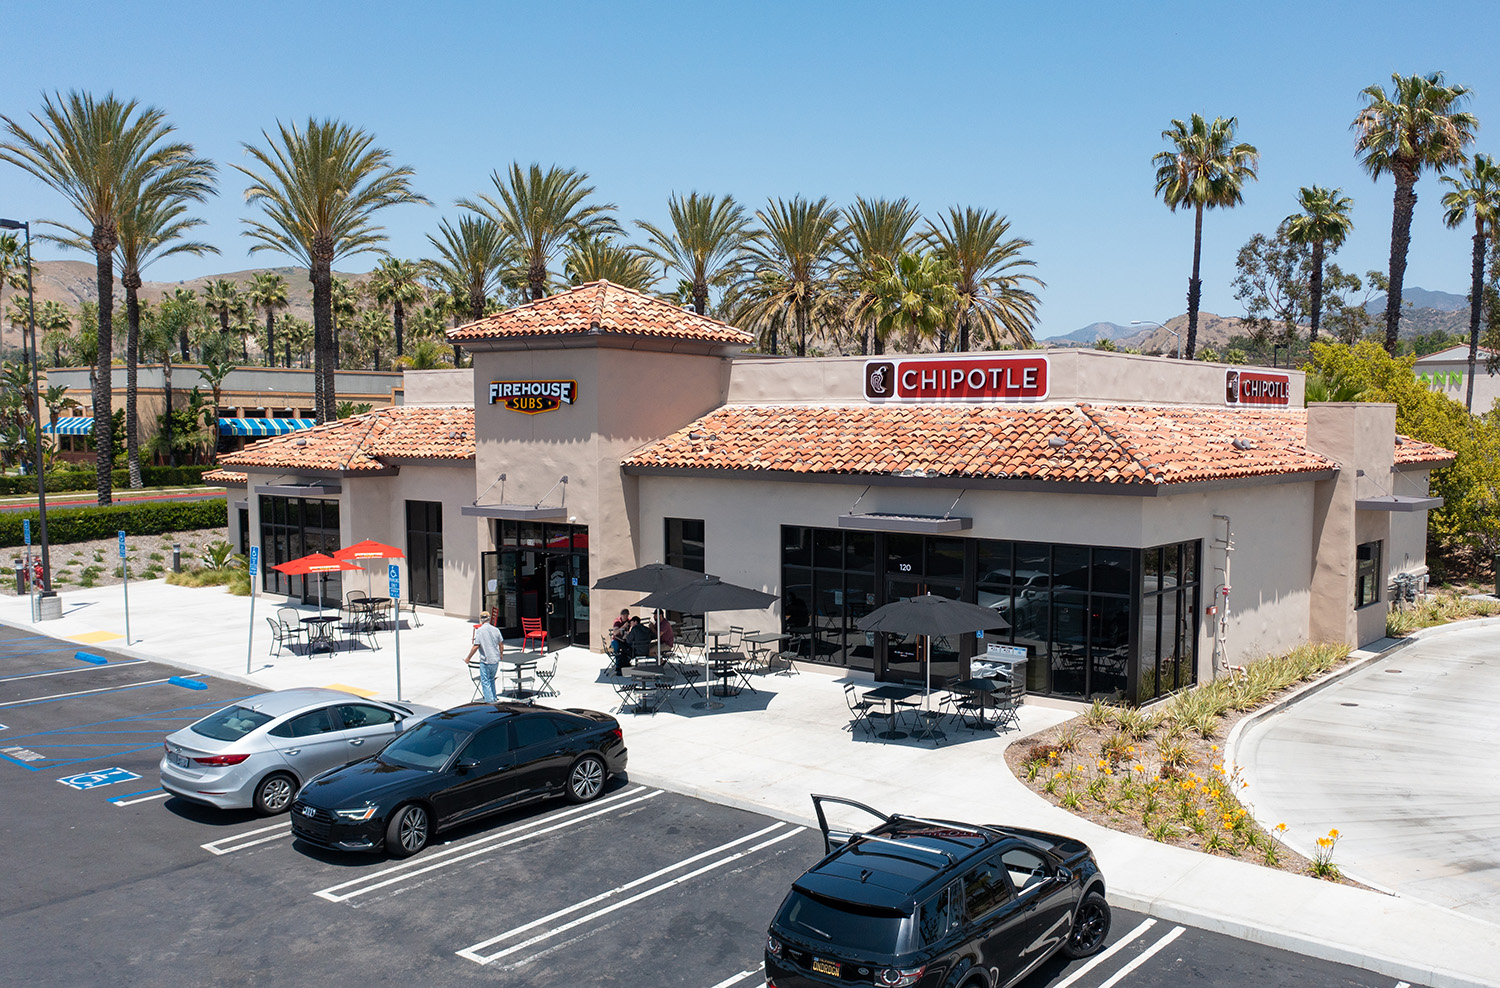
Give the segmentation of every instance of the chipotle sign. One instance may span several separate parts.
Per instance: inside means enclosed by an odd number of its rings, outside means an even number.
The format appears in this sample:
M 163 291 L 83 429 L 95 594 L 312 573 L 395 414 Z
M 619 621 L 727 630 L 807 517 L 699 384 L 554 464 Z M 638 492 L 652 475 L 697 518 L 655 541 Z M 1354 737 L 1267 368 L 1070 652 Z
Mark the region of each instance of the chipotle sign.
M 1046 355 L 1028 355 L 896 360 L 869 360 L 864 364 L 864 394 L 870 402 L 896 401 L 901 402 L 1020 402 L 1045 400 L 1049 393 L 1049 364 Z
M 1230 406 L 1253 407 L 1290 407 L 1290 375 L 1230 369 L 1226 371 L 1226 404 Z

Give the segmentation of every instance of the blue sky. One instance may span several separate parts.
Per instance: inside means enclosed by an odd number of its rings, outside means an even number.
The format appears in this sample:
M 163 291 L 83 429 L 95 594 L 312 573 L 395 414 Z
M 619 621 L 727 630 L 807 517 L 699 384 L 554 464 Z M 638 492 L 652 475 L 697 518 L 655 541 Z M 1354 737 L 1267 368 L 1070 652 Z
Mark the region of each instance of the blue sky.
M 1230 285 L 1237 248 L 1293 211 L 1300 185 L 1339 185 L 1355 199 L 1355 232 L 1336 261 L 1359 272 L 1387 266 L 1392 184 L 1372 181 L 1357 167 L 1349 127 L 1364 87 L 1401 73 L 1440 71 L 1475 92 L 1470 109 L 1500 132 L 1500 63 L 1493 58 L 1492 4 L 1457 2 L 1417 15 L 1409 3 L 866 3 L 503 4 L 499 3 L 15 4 L 4 20 L 10 42 L 0 85 L 0 111 L 15 117 L 38 109 L 42 92 L 75 88 L 133 97 L 166 109 L 182 136 L 221 164 L 220 196 L 201 207 L 202 233 L 224 257 L 162 261 L 146 277 L 162 280 L 288 262 L 264 253 L 250 259 L 241 231 L 243 177 L 228 167 L 275 122 L 333 115 L 369 130 L 416 172 L 416 187 L 436 205 L 393 208 L 385 217 L 393 254 L 422 257 L 439 217 L 457 215 L 454 199 L 490 189 L 489 174 L 515 160 L 581 167 L 624 218 L 662 221 L 672 191 L 728 192 L 755 208 L 772 196 L 910 196 L 930 215 L 957 203 L 1006 213 L 1045 281 L 1039 336 L 1066 333 L 1095 321 L 1164 320 L 1183 311 L 1192 240 L 1192 214 L 1172 213 L 1153 196 L 1152 154 L 1164 147 L 1160 131 L 1191 112 L 1239 117 L 1241 137 L 1261 151 L 1261 174 L 1240 208 L 1205 218 L 1204 310 L 1239 315 Z M 1436 177 L 1421 179 L 1407 284 L 1460 293 L 1467 291 L 1469 231 L 1443 227 Z M 61 199 L 12 166 L 0 166 L 0 216 L 73 220 Z M 1500 153 L 1500 141 L 1482 126 L 1476 150 Z M 366 271 L 375 261 L 364 255 L 339 266 Z

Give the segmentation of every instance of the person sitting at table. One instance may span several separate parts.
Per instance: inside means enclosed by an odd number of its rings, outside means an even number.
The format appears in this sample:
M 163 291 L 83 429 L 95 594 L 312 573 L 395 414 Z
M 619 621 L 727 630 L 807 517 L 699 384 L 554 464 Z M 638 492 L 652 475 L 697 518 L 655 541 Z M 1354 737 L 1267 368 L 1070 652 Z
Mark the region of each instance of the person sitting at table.
M 655 655 L 655 640 L 653 632 L 637 617 L 632 617 L 629 629 L 626 635 L 626 642 L 631 648 L 633 657 L 646 657 Z
M 472 659 L 476 652 L 481 652 L 480 675 L 480 687 L 484 702 L 495 703 L 497 699 L 495 684 L 499 664 L 503 650 L 503 643 L 499 626 L 499 608 L 495 607 L 490 610 L 487 621 L 476 628 L 471 649 L 464 660 L 466 664 Z
M 631 617 L 628 608 L 624 608 L 612 624 L 611 631 L 612 637 L 616 632 L 623 633 L 622 631 L 629 622 Z
M 674 644 L 675 638 L 675 632 L 670 621 L 667 620 L 663 611 L 657 610 L 654 616 L 654 626 L 651 630 L 654 637 L 659 638 L 661 653 L 664 654 L 670 652 Z
M 631 622 L 639 620 L 626 617 L 623 622 L 617 622 L 611 633 L 610 647 L 614 660 L 614 675 L 621 675 L 623 667 L 630 664 L 635 655 L 632 645 L 628 642 L 628 636 L 632 626 Z M 622 617 L 628 616 L 628 612 L 622 612 Z

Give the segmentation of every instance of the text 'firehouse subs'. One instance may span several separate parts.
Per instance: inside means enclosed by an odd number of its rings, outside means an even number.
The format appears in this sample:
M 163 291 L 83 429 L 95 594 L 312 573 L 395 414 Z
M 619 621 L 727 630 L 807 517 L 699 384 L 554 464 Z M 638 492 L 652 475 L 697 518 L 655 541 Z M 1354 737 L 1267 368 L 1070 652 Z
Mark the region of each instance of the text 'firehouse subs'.
M 502 381 L 492 382 L 489 389 L 489 403 L 503 403 L 507 409 L 528 414 L 533 414 L 554 410 L 564 404 L 573 404 L 577 396 L 577 381 Z

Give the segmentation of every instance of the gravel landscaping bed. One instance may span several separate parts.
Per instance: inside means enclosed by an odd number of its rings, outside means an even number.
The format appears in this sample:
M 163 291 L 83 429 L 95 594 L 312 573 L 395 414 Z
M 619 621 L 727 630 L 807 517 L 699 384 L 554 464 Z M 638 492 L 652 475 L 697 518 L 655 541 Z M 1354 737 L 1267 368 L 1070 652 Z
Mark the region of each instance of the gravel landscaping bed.
M 51 546 L 52 586 L 56 590 L 117 585 L 122 582 L 117 538 Z M 127 540 L 131 579 L 159 579 L 170 571 L 173 543 L 181 544 L 183 569 L 201 564 L 200 556 L 209 544 L 225 538 L 222 527 L 155 535 L 131 536 Z M 0 584 L 5 594 L 16 595 L 14 567 L 26 559 L 25 546 L 5 550 L 5 570 L 0 575 Z M 33 560 L 37 550 L 33 546 Z

